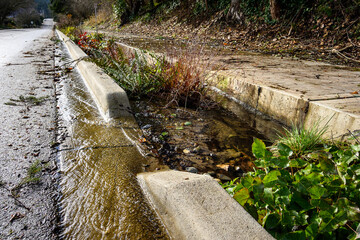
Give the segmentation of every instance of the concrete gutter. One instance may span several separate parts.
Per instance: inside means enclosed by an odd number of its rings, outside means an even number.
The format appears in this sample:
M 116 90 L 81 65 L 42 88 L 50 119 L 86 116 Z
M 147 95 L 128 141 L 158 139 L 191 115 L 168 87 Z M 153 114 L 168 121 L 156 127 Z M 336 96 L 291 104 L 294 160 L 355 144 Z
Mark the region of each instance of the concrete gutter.
M 220 239 L 224 240 L 247 239 L 261 240 L 274 239 L 250 214 L 246 212 L 242 206 L 238 203 L 213 179 L 209 176 L 177 171 L 163 171 L 154 173 L 143 173 L 138 175 L 138 180 L 146 196 L 166 226 L 170 234 L 173 239 L 200 240 Z
M 113 79 L 103 72 L 103 70 L 93 63 L 85 60 L 88 56 L 74 43 L 65 35 L 61 31 L 56 30 L 56 32 L 59 37 L 65 44 L 73 60 L 77 63 L 77 67 L 94 98 L 96 102 L 99 107 L 101 113 L 107 121 L 111 119 L 126 117 L 131 117 L 129 101 L 125 91 L 117 84 L 115 83 Z
M 147 173 L 138 174 L 138 180 L 144 193 L 162 220 L 173 239 L 210 239 L 259 239 L 273 239 L 269 233 L 264 229 L 213 179 L 209 176 L 193 174 L 185 172 L 171 171 L 163 171 L 165 172 Z M 94 64 L 84 60 L 88 56 L 66 36 L 61 32 L 57 30 L 58 36 L 65 44 L 72 58 L 78 62 L 77 66 L 83 78 L 104 116 L 110 119 L 115 118 L 132 117 L 128 110 L 130 107 L 128 99 L 125 92 L 107 75 L 98 67 Z M 134 48 L 128 48 L 127 54 L 143 53 Z M 150 54 L 144 56 L 151 58 Z M 124 44 L 122 47 L 127 48 Z

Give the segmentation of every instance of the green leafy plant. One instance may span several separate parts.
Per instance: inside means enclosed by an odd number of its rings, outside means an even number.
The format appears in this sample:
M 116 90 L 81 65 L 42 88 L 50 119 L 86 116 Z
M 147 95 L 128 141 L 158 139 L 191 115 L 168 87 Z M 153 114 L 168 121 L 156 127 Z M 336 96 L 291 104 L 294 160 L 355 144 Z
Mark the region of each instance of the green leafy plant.
M 359 236 L 360 208 L 360 161 L 359 157 L 360 145 L 354 145 L 338 147 L 333 145 L 323 145 L 322 149 L 307 154 L 306 159 L 294 156 L 292 148 L 281 142 L 277 143 L 276 149 L 269 151 L 261 140 L 255 138 L 252 148 L 253 153 L 256 158 L 254 171 L 248 173 L 235 183 L 235 181 L 222 185 L 249 213 L 277 239 L 355 239 Z

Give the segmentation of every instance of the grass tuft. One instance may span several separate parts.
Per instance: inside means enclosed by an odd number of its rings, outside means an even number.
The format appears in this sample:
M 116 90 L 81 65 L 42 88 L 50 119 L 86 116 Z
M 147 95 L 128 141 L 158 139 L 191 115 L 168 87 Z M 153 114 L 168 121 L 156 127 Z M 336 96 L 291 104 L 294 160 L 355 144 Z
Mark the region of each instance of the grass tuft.
M 31 164 L 27 171 L 27 176 L 23 178 L 16 188 L 20 188 L 22 186 L 26 184 L 32 183 L 36 183 L 40 181 L 40 177 L 39 174 L 42 171 L 43 167 L 40 160 L 36 160 L 35 162 Z
M 315 150 L 317 146 L 323 142 L 323 136 L 328 129 L 328 124 L 326 124 L 322 127 L 320 127 L 320 121 L 318 121 L 309 129 L 305 129 L 304 127 L 300 127 L 294 126 L 289 130 L 284 127 L 285 133 L 277 136 L 280 138 L 275 143 L 282 143 L 286 145 L 292 149 L 294 156 L 298 157 L 304 155 L 310 151 Z

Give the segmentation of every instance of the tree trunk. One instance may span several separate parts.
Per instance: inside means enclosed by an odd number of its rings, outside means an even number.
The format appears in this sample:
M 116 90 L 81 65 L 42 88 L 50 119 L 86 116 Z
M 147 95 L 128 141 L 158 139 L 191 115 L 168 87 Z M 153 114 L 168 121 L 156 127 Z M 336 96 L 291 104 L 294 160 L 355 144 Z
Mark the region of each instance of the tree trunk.
M 231 0 L 231 2 L 229 10 L 226 17 L 227 21 L 234 21 L 240 23 L 242 23 L 244 19 L 244 15 L 242 11 L 241 12 L 240 4 L 240 0 Z
M 280 16 L 280 9 L 281 11 L 280 5 L 278 0 L 270 0 L 270 7 L 271 15 L 272 19 L 277 20 L 279 20 Z

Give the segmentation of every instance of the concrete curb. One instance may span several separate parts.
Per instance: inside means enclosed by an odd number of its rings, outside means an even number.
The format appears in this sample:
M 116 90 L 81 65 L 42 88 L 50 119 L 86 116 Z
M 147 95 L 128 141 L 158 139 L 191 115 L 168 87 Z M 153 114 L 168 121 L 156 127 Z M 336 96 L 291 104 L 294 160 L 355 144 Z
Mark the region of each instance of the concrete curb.
M 146 196 L 155 209 L 170 233 L 170 236 L 174 239 L 185 239 L 189 240 L 210 239 L 235 240 L 236 239 L 274 239 L 250 214 L 246 212 L 242 206 L 238 203 L 213 179 L 209 176 L 177 171 L 163 171 L 152 173 L 143 173 L 138 175 L 138 180 Z
M 82 50 L 65 35 L 61 31 L 56 30 L 56 32 L 59 37 L 65 44 L 71 56 L 77 64 L 77 67 L 94 98 L 96 102 L 99 107 L 100 111 L 106 120 L 114 119 L 124 117 L 129 117 L 133 115 L 129 112 L 130 106 L 128 98 L 125 91 L 121 87 L 115 83 L 113 79 L 103 72 L 102 69 L 92 62 L 87 61 L 83 60 L 88 57 Z
M 334 137 L 338 138 L 344 135 L 348 134 L 348 130 L 355 131 L 360 129 L 360 116 L 343 111 L 338 108 L 329 106 L 332 102 L 328 100 L 320 101 L 316 101 L 304 98 L 292 93 L 279 90 L 269 87 L 247 82 L 226 72 L 218 71 L 212 78 L 212 84 L 217 93 L 212 95 L 213 100 L 221 103 L 226 108 L 234 112 L 234 108 L 236 108 L 236 104 L 228 103 L 232 101 L 229 97 L 233 98 L 262 113 L 288 126 L 296 125 L 297 126 L 304 126 L 308 129 L 318 123 L 321 129 L 327 122 L 329 130 L 325 133 L 324 137 Z

